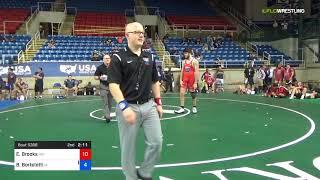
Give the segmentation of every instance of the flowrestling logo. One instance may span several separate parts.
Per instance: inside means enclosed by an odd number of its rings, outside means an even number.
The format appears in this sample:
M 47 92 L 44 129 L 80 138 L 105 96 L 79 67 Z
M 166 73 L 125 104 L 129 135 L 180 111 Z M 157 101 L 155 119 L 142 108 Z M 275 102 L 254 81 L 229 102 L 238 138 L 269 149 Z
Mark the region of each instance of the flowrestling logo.
M 305 13 L 305 9 L 278 9 L 268 8 L 264 8 L 266 9 L 262 9 L 262 13 L 265 14 L 301 14 Z

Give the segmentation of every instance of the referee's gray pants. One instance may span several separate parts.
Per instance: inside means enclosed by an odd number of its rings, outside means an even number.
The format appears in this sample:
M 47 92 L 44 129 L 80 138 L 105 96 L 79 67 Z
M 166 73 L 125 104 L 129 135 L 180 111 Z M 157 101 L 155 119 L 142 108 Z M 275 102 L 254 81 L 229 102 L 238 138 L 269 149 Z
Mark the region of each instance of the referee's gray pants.
M 151 100 L 141 105 L 133 104 L 129 104 L 129 106 L 136 114 L 137 119 L 135 124 L 128 124 L 123 117 L 122 112 L 117 106 L 116 111 L 116 115 L 118 122 L 120 140 L 121 152 L 121 163 L 124 174 L 127 180 L 136 180 L 138 179 L 136 174 L 137 172 L 135 161 L 136 161 L 136 141 L 138 133 L 140 127 L 142 127 L 144 131 L 146 147 L 144 155 L 144 160 L 139 169 L 139 174 L 144 177 L 152 177 L 152 173 L 155 165 L 159 159 L 161 153 L 162 147 L 162 133 L 160 121 L 158 113 L 156 109 L 155 101 Z
M 105 113 L 105 117 L 109 119 L 111 118 L 110 116 L 112 105 L 112 98 L 113 98 L 110 91 L 109 92 L 109 87 L 102 84 L 100 84 L 100 95 L 103 101 L 103 105 Z

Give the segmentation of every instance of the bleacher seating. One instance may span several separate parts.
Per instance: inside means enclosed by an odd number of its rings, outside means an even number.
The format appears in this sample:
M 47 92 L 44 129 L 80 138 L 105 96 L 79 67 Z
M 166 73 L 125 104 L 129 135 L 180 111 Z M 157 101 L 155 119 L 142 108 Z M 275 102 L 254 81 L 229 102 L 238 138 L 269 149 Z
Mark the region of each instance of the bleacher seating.
M 111 54 L 114 49 L 124 48 L 127 46 L 125 38 L 120 45 L 117 41 L 116 37 L 110 37 L 88 36 L 64 36 L 58 35 L 56 36 L 49 36 L 48 38 L 49 40 L 54 39 L 57 45 L 53 48 L 50 48 L 47 43 L 42 47 L 35 57 L 33 61 L 92 61 L 92 54 L 95 49 L 103 53 Z M 112 46 L 108 46 L 105 44 L 103 44 L 103 40 L 107 39 L 111 39 L 114 45 Z M 151 49 L 151 53 L 156 57 L 156 53 L 155 53 L 154 49 Z
M 184 28 L 191 29 L 196 29 L 213 30 L 233 30 L 237 29 L 224 17 L 218 16 L 173 16 L 167 16 L 167 20 L 169 24 L 174 25 L 183 26 Z
M 7 22 L 5 28 L 5 33 L 8 34 L 14 34 L 16 31 L 23 23 L 29 15 L 30 11 L 29 9 L 0 9 L 0 33 L 4 33 L 4 27 L 3 22 L 6 21 L 18 21 L 16 22 Z
M 213 28 L 216 30 L 224 30 L 226 27 L 226 30 L 235 30 L 235 28 L 225 17 L 217 16 L 217 14 L 209 5 L 202 1 L 198 1 L 188 0 L 184 1 L 178 0 L 145 0 L 145 3 L 147 6 L 158 7 L 160 11 L 164 11 L 168 22 L 171 25 L 177 25 L 189 29 L 193 29 L 212 30 Z
M 27 43 L 30 41 L 31 37 L 27 35 L 10 35 L 6 34 L 4 35 L 0 35 L 0 61 L 1 63 L 0 64 L 11 64 L 16 57 L 17 59 L 17 53 L 18 55 L 19 51 L 24 50 Z M 1 61 L 5 60 L 4 61 L 4 62 Z
M 0 3 L 0 8 L 28 8 L 29 11 L 30 9 L 31 6 L 36 6 L 38 2 L 51 2 L 55 0 L 1 0 Z
M 273 63 L 276 61 L 278 61 L 282 59 L 282 57 L 287 60 L 291 59 L 291 58 L 278 50 L 269 45 L 257 45 L 258 50 L 258 54 L 261 56 L 263 56 L 264 51 L 265 52 L 271 55 L 271 60 L 274 61 Z
M 181 56 L 183 55 L 183 50 L 187 47 L 192 48 L 194 52 L 200 52 L 203 58 L 202 59 L 199 63 L 201 68 L 202 67 L 207 66 L 212 66 L 217 63 L 218 58 L 224 61 L 228 64 L 233 65 L 242 65 L 248 60 L 249 54 L 246 50 L 235 43 L 230 39 L 226 38 L 223 39 L 221 47 L 211 50 L 206 51 L 202 50 L 203 45 L 197 44 L 194 41 L 190 42 L 187 44 L 183 44 L 183 39 L 180 38 L 170 37 L 165 44 L 167 51 L 172 51 L 175 47 Z
M 126 18 L 124 14 L 122 13 L 104 13 L 84 12 L 79 12 L 76 17 L 75 22 L 74 31 L 75 29 L 75 35 L 79 35 L 100 36 L 122 36 L 124 33 L 124 29 L 126 22 Z
M 155 7 L 159 7 L 161 11 L 165 11 L 166 16 L 167 15 L 174 15 L 176 16 L 189 14 L 187 15 L 191 16 L 215 16 L 216 12 L 206 4 L 202 1 L 186 0 L 180 1 L 182 0 L 144 0 L 146 6 Z
M 258 54 L 262 56 L 264 52 L 269 53 L 264 55 L 271 55 L 271 62 L 272 64 L 283 63 L 288 63 L 292 65 L 293 66 L 297 66 L 302 63 L 304 63 L 300 60 L 296 60 L 282 52 L 276 49 L 269 45 L 258 45 L 257 44 Z
M 103 12 L 115 12 L 120 13 L 118 12 L 124 13 L 125 11 L 125 9 L 133 9 L 134 5 L 134 1 L 132 0 L 123 0 L 119 1 L 109 0 L 89 0 L 91 1 L 85 0 L 68 0 L 67 2 L 67 6 L 70 7 L 76 7 L 78 11 L 84 11 Z

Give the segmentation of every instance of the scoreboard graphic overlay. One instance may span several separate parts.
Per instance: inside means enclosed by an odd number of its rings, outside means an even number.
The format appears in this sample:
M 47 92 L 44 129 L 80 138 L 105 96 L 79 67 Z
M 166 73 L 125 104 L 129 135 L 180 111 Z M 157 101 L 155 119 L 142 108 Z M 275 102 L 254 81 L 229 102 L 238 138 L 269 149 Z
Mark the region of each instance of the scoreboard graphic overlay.
M 14 148 L 14 169 L 17 170 L 29 171 L 32 170 L 63 170 L 76 171 L 91 170 L 91 159 L 92 155 L 91 148 L 91 141 L 15 141 Z

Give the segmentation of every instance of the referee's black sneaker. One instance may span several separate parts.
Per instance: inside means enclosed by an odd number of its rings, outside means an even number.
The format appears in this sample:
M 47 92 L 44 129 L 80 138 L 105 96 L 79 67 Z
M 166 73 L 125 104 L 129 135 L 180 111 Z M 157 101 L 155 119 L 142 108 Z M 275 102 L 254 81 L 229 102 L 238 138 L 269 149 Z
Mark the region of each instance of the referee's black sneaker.
M 137 169 L 137 174 L 138 180 L 152 180 L 152 178 L 151 177 L 147 178 L 148 177 L 143 177 L 140 175 L 138 170 Z
M 111 122 L 111 118 L 107 118 L 105 115 L 104 117 L 106 121 L 106 123 L 110 123 Z

